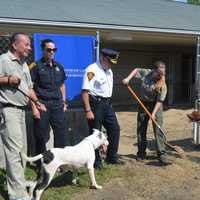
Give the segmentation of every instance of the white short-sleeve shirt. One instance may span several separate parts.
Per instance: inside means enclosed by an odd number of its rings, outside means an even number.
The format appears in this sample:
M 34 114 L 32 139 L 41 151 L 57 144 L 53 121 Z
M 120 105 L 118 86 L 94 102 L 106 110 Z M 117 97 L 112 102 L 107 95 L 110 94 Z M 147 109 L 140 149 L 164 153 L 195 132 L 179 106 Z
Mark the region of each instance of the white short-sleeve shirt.
M 113 84 L 113 73 L 111 69 L 105 70 L 103 68 L 100 63 L 94 63 L 90 65 L 85 69 L 85 73 L 83 79 L 82 89 L 84 90 L 88 90 L 91 95 L 103 97 L 105 98 L 110 97 L 112 96 Z

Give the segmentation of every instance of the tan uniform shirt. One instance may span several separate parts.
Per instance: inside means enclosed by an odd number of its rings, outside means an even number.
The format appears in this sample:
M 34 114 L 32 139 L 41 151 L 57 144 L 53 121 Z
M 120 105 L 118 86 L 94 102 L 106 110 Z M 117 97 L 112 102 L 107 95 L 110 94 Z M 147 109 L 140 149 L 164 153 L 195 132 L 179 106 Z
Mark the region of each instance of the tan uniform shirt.
M 33 86 L 28 66 L 27 66 L 26 62 L 21 62 L 15 58 L 15 56 L 9 51 L 6 53 L 1 55 L 0 58 L 0 77 L 12 75 L 17 75 L 21 78 L 21 82 L 19 86 L 18 86 L 24 93 L 28 94 L 29 91 Z M 3 103 L 9 103 L 18 106 L 26 106 L 29 101 L 30 100 L 26 97 L 19 91 L 15 88 L 11 86 L 5 85 L 1 85 L 0 88 L 0 102 Z
M 141 81 L 140 94 L 140 98 L 144 101 L 149 102 L 160 101 L 164 101 L 166 97 L 167 92 L 167 88 L 165 82 L 164 83 L 160 89 L 159 92 L 156 87 L 156 83 L 152 76 L 152 72 L 154 72 L 150 69 L 148 69 L 138 68 L 138 71 L 135 77 Z

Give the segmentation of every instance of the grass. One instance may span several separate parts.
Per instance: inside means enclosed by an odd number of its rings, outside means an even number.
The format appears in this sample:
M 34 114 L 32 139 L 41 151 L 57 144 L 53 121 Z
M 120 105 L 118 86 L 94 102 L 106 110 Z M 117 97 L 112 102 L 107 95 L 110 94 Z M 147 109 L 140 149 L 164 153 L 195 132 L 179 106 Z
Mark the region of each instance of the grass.
M 69 173 L 65 173 L 61 174 L 57 173 L 54 178 L 52 182 L 46 191 L 43 193 L 42 200 L 71 200 L 75 194 L 80 193 L 82 193 L 88 190 L 90 185 L 89 176 L 89 175 L 86 169 L 81 169 L 78 176 L 79 178 L 80 183 L 77 185 L 72 185 L 70 182 L 71 178 L 71 174 Z M 109 165 L 104 164 L 104 168 L 95 172 L 96 176 L 97 184 L 102 185 L 107 182 L 111 179 L 117 177 L 119 177 L 121 169 L 120 167 Z M 1 170 L 0 171 L 0 200 L 4 200 L 5 194 L 6 194 L 5 179 L 5 171 Z M 34 180 L 36 176 L 35 171 L 29 167 L 26 170 L 25 175 L 27 180 Z
M 5 170 L 0 169 L 0 191 L 6 190 L 5 189 L 5 180 L 6 182 L 5 174 Z
M 0 200 L 3 200 L 3 196 L 5 200 L 5 197 L 7 197 L 6 185 L 5 182 L 6 184 L 5 170 L 0 169 Z

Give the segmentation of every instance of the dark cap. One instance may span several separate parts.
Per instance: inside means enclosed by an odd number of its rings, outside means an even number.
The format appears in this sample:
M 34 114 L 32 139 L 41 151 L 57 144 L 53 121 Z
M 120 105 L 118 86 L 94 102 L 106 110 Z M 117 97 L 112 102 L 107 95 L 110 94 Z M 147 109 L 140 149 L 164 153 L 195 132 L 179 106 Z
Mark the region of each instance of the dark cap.
M 101 54 L 104 56 L 108 57 L 111 63 L 113 64 L 117 64 L 118 59 L 119 55 L 119 52 L 116 51 L 111 49 L 105 48 L 104 47 L 101 51 Z

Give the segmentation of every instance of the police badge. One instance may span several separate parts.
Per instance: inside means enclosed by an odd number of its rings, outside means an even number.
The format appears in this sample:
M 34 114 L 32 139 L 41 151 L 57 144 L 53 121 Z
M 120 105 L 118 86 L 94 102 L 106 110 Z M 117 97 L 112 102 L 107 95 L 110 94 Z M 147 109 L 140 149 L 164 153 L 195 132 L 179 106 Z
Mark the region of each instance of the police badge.
M 95 74 L 92 72 L 88 72 L 87 75 L 89 81 L 93 78 Z
M 59 67 L 56 67 L 55 69 L 56 71 L 60 71 Z

